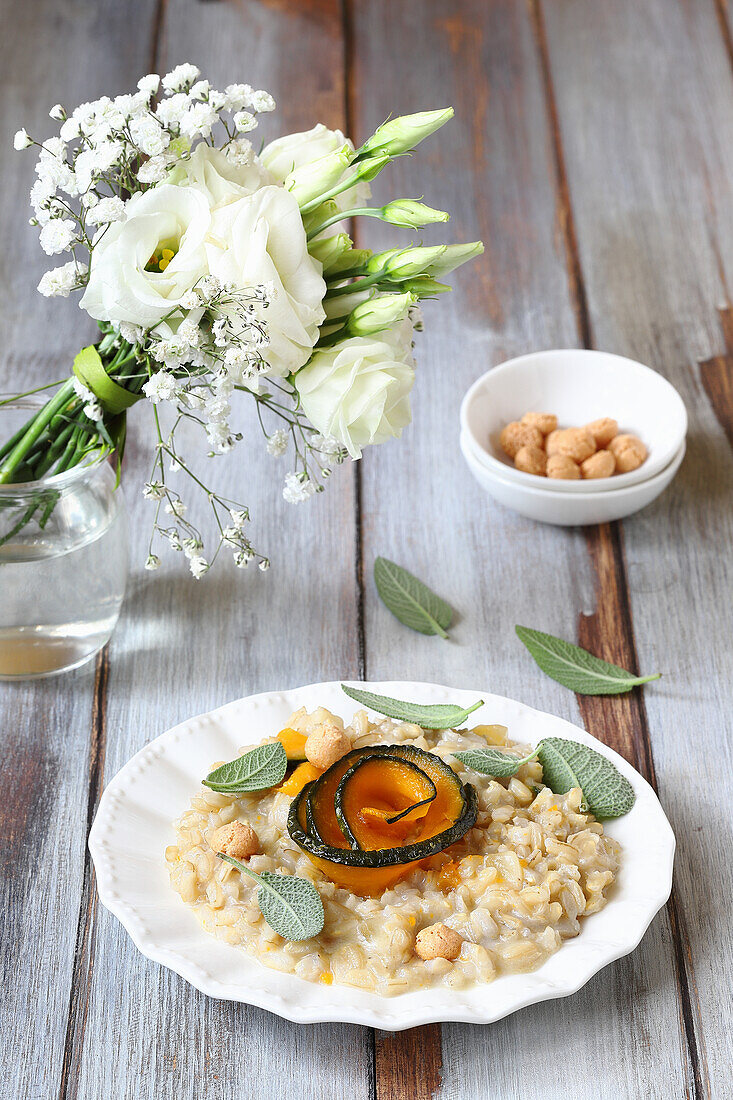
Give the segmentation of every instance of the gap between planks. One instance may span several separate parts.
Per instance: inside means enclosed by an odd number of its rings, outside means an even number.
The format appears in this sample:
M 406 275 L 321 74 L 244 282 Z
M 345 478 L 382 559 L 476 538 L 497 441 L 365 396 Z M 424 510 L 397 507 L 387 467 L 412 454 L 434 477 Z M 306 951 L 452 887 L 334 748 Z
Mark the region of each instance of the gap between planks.
M 87 810 L 83 860 L 84 866 L 67 1022 L 66 1036 L 58 1100 L 72 1100 L 78 1090 L 79 1055 L 85 1034 L 92 971 L 95 954 L 95 943 L 97 898 L 93 868 L 87 842 L 89 832 L 97 807 L 103 783 L 106 746 L 106 713 L 109 673 L 109 650 L 107 644 L 97 657 L 92 708 L 89 753 Z
M 602 658 L 639 673 L 621 523 L 615 523 L 586 528 L 585 536 L 596 584 L 596 612 L 588 617 L 581 613 L 578 626 L 579 644 Z M 543 80 L 558 197 L 558 216 L 567 259 L 570 289 L 575 305 L 579 339 L 583 347 L 592 348 L 594 343 L 565 162 L 559 118 L 554 90 L 541 0 L 527 0 Z M 613 746 L 632 762 L 656 790 L 656 780 L 649 728 L 642 690 L 636 687 L 627 695 L 604 697 L 576 696 L 585 728 Z M 687 1046 L 690 1077 L 687 1084 L 686 1094 L 699 1100 L 710 1096 L 710 1085 L 697 1040 L 701 1036 L 699 1000 L 696 996 L 689 940 L 673 886 L 667 907 L 678 987 L 679 1025 Z

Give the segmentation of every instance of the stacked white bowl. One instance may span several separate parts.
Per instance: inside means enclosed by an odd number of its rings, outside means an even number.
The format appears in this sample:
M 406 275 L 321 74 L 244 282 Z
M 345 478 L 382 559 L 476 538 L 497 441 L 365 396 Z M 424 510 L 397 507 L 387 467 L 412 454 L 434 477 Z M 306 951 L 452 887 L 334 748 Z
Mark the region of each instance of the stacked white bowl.
M 633 360 L 603 352 L 571 349 L 539 352 L 512 359 L 492 369 L 476 381 L 467 392 L 461 406 L 461 451 L 476 481 L 498 502 L 537 521 L 567 526 L 600 523 L 623 518 L 640 510 L 657 498 L 674 478 L 686 452 L 687 412 L 679 394 L 660 374 Z M 520 419 L 527 412 L 555 413 L 560 427 L 579 427 L 606 416 L 617 420 L 620 432 L 638 436 L 647 447 L 647 458 L 638 469 L 606 478 L 574 480 L 552 479 L 519 471 L 500 447 L 499 436 L 505 424 Z

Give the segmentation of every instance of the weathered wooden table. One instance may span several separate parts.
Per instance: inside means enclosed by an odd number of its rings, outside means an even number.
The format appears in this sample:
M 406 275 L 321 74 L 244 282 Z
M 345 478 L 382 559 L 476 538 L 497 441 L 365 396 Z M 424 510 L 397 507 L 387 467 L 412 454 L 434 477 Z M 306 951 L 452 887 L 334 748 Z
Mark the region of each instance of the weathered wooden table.
M 458 276 L 454 296 L 426 314 L 412 424 L 402 444 L 380 447 L 333 479 L 328 494 L 296 510 L 278 499 L 277 469 L 256 439 L 226 466 L 231 487 L 245 485 L 259 543 L 269 546 L 275 566 L 267 577 L 221 570 L 195 584 L 174 562 L 154 577 L 141 571 L 151 513 L 138 491 L 149 465 L 145 414 L 134 417 L 125 478 L 132 523 L 134 566 L 120 626 L 96 665 L 61 679 L 2 687 L 0 834 L 2 858 L 1 1096 L 39 1100 L 208 1100 L 215 1097 L 554 1100 L 590 1090 L 599 1098 L 730 1097 L 730 731 L 733 694 L 731 631 L 733 440 L 733 78 L 733 18 L 722 0 L 252 0 L 32 0 L 21 5 L 4 0 L 2 43 L 2 388 L 25 388 L 61 374 L 91 329 L 68 303 L 42 300 L 33 289 L 46 264 L 26 220 L 32 158 L 13 155 L 11 137 L 18 124 L 42 134 L 49 105 L 126 91 L 143 73 L 194 60 L 216 84 L 246 79 L 275 93 L 281 130 L 326 122 L 363 139 L 387 114 L 453 104 L 457 119 L 410 160 L 400 160 L 378 181 L 379 194 L 414 194 L 453 211 L 451 239 L 484 238 L 487 255 Z M 531 1007 L 494 1026 L 434 1025 L 394 1036 L 339 1024 L 298 1027 L 257 1009 L 207 1000 L 175 975 L 140 956 L 119 924 L 97 904 L 85 837 L 105 780 L 150 738 L 185 717 L 251 692 L 340 677 L 424 679 L 503 693 L 575 720 L 621 751 L 656 785 L 679 841 L 674 894 L 634 954 L 604 970 L 573 998 Z M 458 452 L 458 406 L 466 386 L 492 363 L 535 348 L 593 346 L 640 358 L 674 381 L 692 417 L 687 457 L 674 485 L 658 503 L 623 525 L 564 531 L 538 526 L 492 505 L 471 480 Z M 516 621 L 572 638 L 625 666 L 666 673 L 642 697 L 578 699 L 537 671 L 513 634 Z M 451 643 L 410 634 L 384 611 L 370 577 L 379 552 L 411 566 L 461 610 Z M 372 222 L 361 240 L 378 245 L 394 236 Z

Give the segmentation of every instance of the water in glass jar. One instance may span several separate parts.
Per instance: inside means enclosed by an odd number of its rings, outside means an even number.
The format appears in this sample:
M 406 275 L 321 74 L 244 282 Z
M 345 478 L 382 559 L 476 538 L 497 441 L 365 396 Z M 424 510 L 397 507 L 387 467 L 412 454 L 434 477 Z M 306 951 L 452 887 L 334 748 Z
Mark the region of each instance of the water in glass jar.
M 74 668 L 90 658 L 108 641 L 118 617 L 124 594 L 127 571 L 127 542 L 126 513 L 120 497 L 112 503 L 97 491 L 84 497 L 78 491 L 61 500 L 44 537 L 40 531 L 35 540 L 24 537 L 6 542 L 0 549 L 0 680 L 27 679 Z M 53 534 L 60 522 L 64 537 Z

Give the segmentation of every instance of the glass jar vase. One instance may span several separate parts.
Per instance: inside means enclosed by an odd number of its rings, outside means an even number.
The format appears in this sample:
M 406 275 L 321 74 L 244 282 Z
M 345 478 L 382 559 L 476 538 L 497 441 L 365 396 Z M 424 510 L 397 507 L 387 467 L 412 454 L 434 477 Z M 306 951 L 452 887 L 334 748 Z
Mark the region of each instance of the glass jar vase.
M 115 487 L 115 474 L 108 461 L 98 459 L 37 481 L 0 484 L 0 680 L 17 680 L 41 677 L 75 668 L 92 658 L 107 642 L 117 622 L 124 595 L 128 568 L 128 543 L 126 511 L 121 489 Z M 0 407 L 0 443 L 10 436 L 21 419 L 27 419 L 39 405 L 26 399 Z

